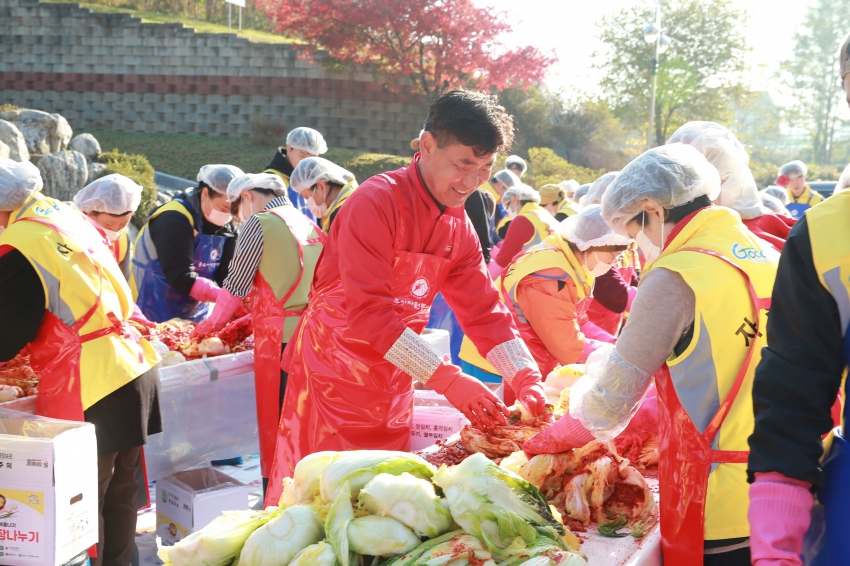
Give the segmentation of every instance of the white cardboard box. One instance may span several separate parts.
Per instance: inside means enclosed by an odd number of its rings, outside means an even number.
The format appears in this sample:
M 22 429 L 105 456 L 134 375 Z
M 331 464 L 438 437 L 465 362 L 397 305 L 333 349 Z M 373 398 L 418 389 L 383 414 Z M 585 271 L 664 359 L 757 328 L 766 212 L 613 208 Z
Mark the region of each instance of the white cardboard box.
M 248 486 L 214 468 L 208 467 L 186 470 L 156 481 L 157 534 L 161 539 L 163 545 L 170 546 L 192 533 L 200 530 L 225 511 L 248 509 Z
M 3 409 L 0 413 L 0 517 L 0 564 L 12 566 L 36 565 L 61 566 L 98 542 L 98 512 L 97 453 L 94 426 L 90 424 L 42 418 Z

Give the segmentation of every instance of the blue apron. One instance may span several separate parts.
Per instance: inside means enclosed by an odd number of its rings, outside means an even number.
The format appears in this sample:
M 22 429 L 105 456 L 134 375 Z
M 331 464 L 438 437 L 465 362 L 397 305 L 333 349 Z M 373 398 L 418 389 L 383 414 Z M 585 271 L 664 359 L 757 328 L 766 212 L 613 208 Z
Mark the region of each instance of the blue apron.
M 430 318 L 425 328 L 448 330 L 450 338 L 450 348 L 452 363 L 459 366 L 461 362 L 459 355 L 460 349 L 464 334 L 455 315 L 442 296 L 439 292 L 434 299 L 431 307 Z
M 200 302 L 189 296 L 179 293 L 168 284 L 158 258 L 152 259 L 144 238 L 140 238 L 137 252 L 133 260 L 133 264 L 144 270 L 144 277 L 140 283 L 137 303 L 143 314 L 151 321 L 162 322 L 175 318 L 187 319 L 196 322 L 206 319 L 209 313 L 209 303 Z M 194 253 L 194 271 L 200 277 L 212 279 L 221 262 L 226 237 L 201 233 L 202 221 L 197 211 L 187 202 L 181 199 L 174 199 L 193 214 L 195 226 Z M 145 263 L 139 260 L 145 258 Z
M 814 195 L 814 191 L 813 189 L 809 196 L 809 199 L 805 203 L 801 202 L 789 202 L 786 206 L 786 208 L 794 219 L 799 219 L 803 217 L 806 210 L 807 210 L 811 207 L 810 203 Z

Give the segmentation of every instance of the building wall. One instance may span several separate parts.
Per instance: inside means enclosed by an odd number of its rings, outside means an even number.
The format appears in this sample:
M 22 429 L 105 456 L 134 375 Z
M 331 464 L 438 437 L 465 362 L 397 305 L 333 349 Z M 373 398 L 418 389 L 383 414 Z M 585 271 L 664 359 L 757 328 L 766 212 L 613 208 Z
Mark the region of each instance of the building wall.
M 133 131 L 251 136 L 251 119 L 264 119 L 290 127 L 309 126 L 322 132 L 330 146 L 402 154 L 409 153 L 409 141 L 419 133 L 428 108 L 423 99 L 404 87 L 381 85 L 368 73 L 333 74 L 322 67 L 323 52 L 317 54 L 312 62 L 300 57 L 297 45 L 253 43 L 230 34 L 197 33 L 178 24 L 147 24 L 127 14 L 96 14 L 75 4 L 43 4 L 35 0 L 0 0 L 0 102 L 63 114 L 75 129 L 103 129 Z

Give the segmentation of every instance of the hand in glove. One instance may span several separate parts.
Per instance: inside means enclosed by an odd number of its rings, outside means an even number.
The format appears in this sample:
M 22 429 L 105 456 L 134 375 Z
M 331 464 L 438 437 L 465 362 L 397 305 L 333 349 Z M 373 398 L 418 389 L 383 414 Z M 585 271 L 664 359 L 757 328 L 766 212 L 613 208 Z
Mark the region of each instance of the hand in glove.
M 148 331 L 142 334 L 148 334 L 156 327 L 156 323 L 153 322 L 146 318 L 139 308 L 137 304 L 134 304 L 134 311 L 129 320 L 131 322 Z
M 568 413 L 563 416 L 553 425 L 545 429 L 524 443 L 523 450 L 529 455 L 542 454 L 555 454 L 583 446 L 594 439 L 593 435 L 576 419 Z
M 501 424 L 506 424 L 510 413 L 505 406 L 488 387 L 478 380 L 462 373 L 458 367 L 450 364 L 442 364 L 428 380 L 426 386 L 433 390 L 446 396 L 449 401 L 468 418 L 474 427 L 485 430 Z
M 201 277 L 197 277 L 190 292 L 190 296 L 194 299 L 201 302 L 216 302 L 220 289 L 214 281 Z
M 750 503 L 748 514 L 751 532 L 750 536 L 752 564 L 756 566 L 802 566 L 801 556 L 804 538 L 810 524 L 813 499 L 808 483 L 788 478 L 780 473 L 755 473 L 756 480 L 749 489 Z
M 532 416 L 539 416 L 545 411 L 547 400 L 541 384 L 542 377 L 539 371 L 535 368 L 524 368 L 516 373 L 510 381 L 510 385 L 515 392 L 517 400 L 519 400 Z
M 212 313 L 209 318 L 199 323 L 191 334 L 191 338 L 203 337 L 213 332 L 217 332 L 226 326 L 243 302 L 241 298 L 233 295 L 226 289 L 222 289 L 219 293 Z

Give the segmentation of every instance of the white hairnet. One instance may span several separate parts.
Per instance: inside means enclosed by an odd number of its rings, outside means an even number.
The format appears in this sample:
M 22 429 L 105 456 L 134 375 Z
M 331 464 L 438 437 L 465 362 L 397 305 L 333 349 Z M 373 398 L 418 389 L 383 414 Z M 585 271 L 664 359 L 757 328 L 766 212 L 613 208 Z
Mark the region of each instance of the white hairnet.
M 618 171 L 613 171 L 605 174 L 600 177 L 591 185 L 586 194 L 579 203 L 583 206 L 594 204 L 601 204 L 601 198 L 607 188 L 620 172 Z
M 239 199 L 242 191 L 256 189 L 264 189 L 273 190 L 277 196 L 283 196 L 287 194 L 286 186 L 282 179 L 277 175 L 268 173 L 261 173 L 259 174 L 245 174 L 234 178 L 228 185 L 226 194 L 228 202 L 234 202 Z
M 844 170 L 837 183 L 833 193 L 834 194 L 850 188 L 850 164 L 844 169 Z M 786 200 L 787 198 L 787 192 L 786 194 Z
M 352 173 L 330 161 L 320 157 L 312 157 L 304 159 L 297 164 L 290 178 L 290 183 L 292 188 L 297 191 L 309 189 L 319 181 L 321 181 L 344 185 L 353 180 L 354 176 Z
M 511 171 L 505 169 L 496 173 L 494 177 L 497 181 L 501 183 L 507 188 L 520 185 L 521 183 L 520 179 Z
M 794 160 L 782 166 L 779 173 L 780 176 L 786 176 L 790 178 L 794 178 L 807 175 L 807 167 L 804 162 L 798 160 Z
M 519 166 L 524 174 L 527 170 L 527 165 L 524 159 L 519 156 L 515 155 L 511 155 L 506 159 L 505 166 L 507 168 L 513 166 Z
M 630 243 L 631 239 L 616 233 L 608 226 L 602 216 L 602 210 L 600 205 L 594 204 L 583 209 L 580 213 L 567 218 L 560 223 L 559 231 L 563 238 L 577 246 L 580 251 L 585 251 L 591 247 L 612 246 L 626 246 Z
M 780 201 L 783 206 L 787 205 L 789 202 L 789 198 L 787 190 L 785 188 L 773 185 L 772 185 L 763 190 L 766 194 L 770 195 Z
M 769 210 L 777 214 L 786 215 L 790 215 L 785 207 L 779 199 L 763 191 L 758 194 L 762 204 Z
M 286 145 L 298 149 L 302 150 L 314 156 L 324 154 L 328 149 L 327 145 L 321 133 L 311 128 L 305 127 L 298 127 L 289 132 L 286 139 Z
M 580 188 L 580 184 L 576 181 L 571 179 L 572 180 L 565 180 L 558 183 L 558 185 L 566 191 L 568 197 L 572 198 L 577 190 Z
M 625 234 L 625 224 L 642 212 L 642 202 L 649 200 L 668 210 L 689 203 L 701 196 L 707 196 L 713 202 L 720 193 L 720 179 L 717 170 L 695 149 L 688 145 L 675 143 L 649 150 L 628 164 L 609 186 L 602 198 L 603 216 L 608 224 L 619 233 Z
M 521 202 L 526 201 L 532 201 L 539 204 L 541 199 L 540 195 L 537 190 L 525 184 L 521 184 L 509 188 L 502 197 L 502 204 L 507 205 L 510 201 L 511 198 L 517 198 L 517 200 Z
M 43 180 L 37 167 L 28 161 L 19 162 L 6 158 L 0 158 L 0 211 L 11 211 L 21 207 L 32 194 L 41 190 L 43 186 Z
M 579 201 L 585 197 L 589 191 L 591 184 L 583 184 L 576 189 L 571 198 L 574 202 L 579 203 Z
M 201 167 L 197 176 L 197 180 L 204 183 L 215 191 L 221 194 L 226 194 L 229 183 L 236 177 L 244 175 L 243 171 L 237 167 L 225 164 L 209 164 Z
M 102 212 L 119 215 L 129 212 L 135 212 L 140 204 L 143 188 L 127 177 L 119 174 L 110 174 L 96 180 L 84 187 L 73 197 L 73 201 L 77 208 L 84 212 Z

